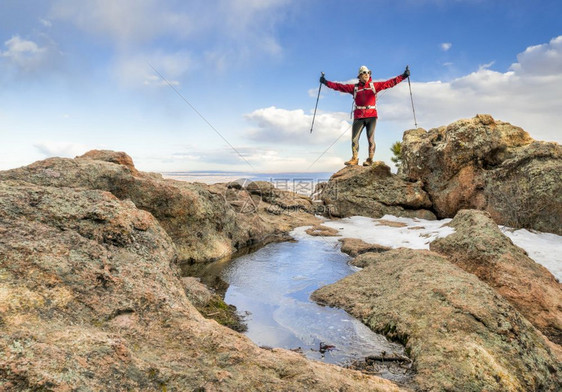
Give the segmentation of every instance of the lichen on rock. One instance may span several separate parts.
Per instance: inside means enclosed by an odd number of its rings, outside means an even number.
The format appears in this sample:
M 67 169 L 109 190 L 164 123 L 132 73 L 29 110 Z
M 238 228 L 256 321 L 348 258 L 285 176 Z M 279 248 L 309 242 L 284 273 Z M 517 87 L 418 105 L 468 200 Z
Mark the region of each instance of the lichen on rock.
M 0 172 L 0 180 L 19 180 L 43 186 L 78 188 L 108 191 L 121 200 L 130 200 L 137 208 L 150 212 L 160 223 L 175 243 L 180 261 L 188 263 L 205 263 L 227 257 L 244 247 L 268 240 L 273 236 L 280 235 L 299 225 L 318 223 L 312 214 L 311 201 L 304 196 L 273 189 L 265 184 L 260 185 L 265 190 L 263 198 L 258 191 L 258 184 L 251 185 L 249 190 L 229 188 L 227 183 L 210 185 L 163 179 L 160 174 L 139 172 L 135 168 L 131 158 L 123 152 L 101 151 L 94 150 L 74 159 L 50 158 L 21 168 Z
M 318 197 L 324 202 L 326 214 L 333 217 L 347 217 L 356 215 L 379 218 L 387 214 L 398 216 L 423 218 L 428 219 L 435 219 L 434 214 L 429 210 L 431 202 L 426 192 L 422 189 L 421 182 L 406 181 L 390 172 L 390 168 L 382 162 L 378 161 L 369 167 L 357 166 L 349 166 L 335 173 L 328 182 L 320 187 Z
M 466 271 L 474 274 L 493 288 L 516 308 L 536 327 L 555 343 L 562 345 L 562 286 L 546 268 L 529 258 L 525 251 L 513 244 L 511 240 L 504 235 L 486 212 L 473 210 L 460 210 L 449 225 L 455 228 L 455 233 L 443 238 L 437 239 L 430 244 L 430 249 L 447 256 L 452 262 Z
M 562 170 L 562 147 L 557 143 L 535 141 L 521 128 L 502 121 L 495 120 L 489 115 L 478 115 L 471 119 L 460 120 L 448 125 L 426 131 L 420 128 L 404 132 L 402 144 L 402 172 L 410 180 L 421 181 L 432 202 L 432 208 L 439 218 L 452 218 L 460 209 L 476 209 L 488 211 L 496 223 L 518 228 L 522 227 L 562 234 L 562 182 L 559 177 Z
M 407 249 L 398 249 L 380 253 L 366 253 L 360 256 L 366 261 L 364 269 L 333 284 L 320 288 L 311 297 L 320 303 L 342 308 L 362 321 L 374 331 L 385 334 L 389 338 L 403 343 L 413 362 L 416 373 L 415 380 L 418 390 L 449 390 L 525 391 L 534 390 L 557 391 L 562 379 L 562 366 L 541 334 L 508 302 L 475 276 L 453 265 L 445 257 L 433 252 Z
M 129 200 L 122 200 L 110 192 L 82 187 L 42 185 L 20 180 L 0 180 L 0 390 L 13 391 L 35 390 L 60 391 L 80 389 L 86 391 L 117 390 L 159 391 L 166 390 L 204 390 L 227 391 L 239 390 L 320 391 L 357 390 L 372 391 L 399 391 L 399 387 L 389 381 L 331 365 L 310 361 L 298 354 L 282 349 L 262 350 L 244 336 L 203 317 L 188 299 L 176 265 L 178 253 L 173 239 L 154 216 Z M 62 165 L 79 166 L 73 159 L 39 164 L 58 171 Z M 71 171 L 73 176 L 101 180 L 90 172 Z M 28 171 L 29 177 L 45 175 Z M 60 179 L 68 174 L 61 173 L 51 178 Z

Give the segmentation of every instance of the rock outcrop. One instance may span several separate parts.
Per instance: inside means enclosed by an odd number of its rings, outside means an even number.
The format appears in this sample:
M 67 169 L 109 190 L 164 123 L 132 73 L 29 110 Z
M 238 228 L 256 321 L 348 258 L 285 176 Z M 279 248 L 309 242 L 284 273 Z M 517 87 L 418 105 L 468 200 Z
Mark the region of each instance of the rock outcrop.
M 133 178 L 126 166 L 83 160 L 48 160 L 19 171 L 32 181 L 0 180 L 0 390 L 89 391 L 164 391 L 238 391 L 261 390 L 290 391 L 398 391 L 398 387 L 388 381 L 354 371 L 307 360 L 297 353 L 279 349 L 261 350 L 246 337 L 201 316 L 187 298 L 186 291 L 194 282 L 182 282 L 175 267 L 178 258 L 174 241 L 151 213 L 137 207 L 132 200 L 149 200 L 140 195 L 121 200 L 108 191 L 92 189 L 103 183 L 117 192 L 126 187 L 141 192 L 140 183 L 152 183 L 153 201 L 158 202 L 163 210 L 180 212 L 167 199 L 156 199 L 155 194 L 198 201 L 204 197 L 194 189 L 171 185 L 157 179 L 153 183 L 148 176 Z M 199 214 L 211 216 L 218 212 L 206 211 Z M 197 220 L 190 230 L 202 230 L 198 225 Z M 66 187 L 72 177 L 75 181 L 74 187 Z M 44 181 L 58 186 L 37 185 Z M 193 206 L 185 205 L 187 215 Z
M 455 228 L 455 233 L 443 238 L 437 239 L 430 244 L 430 249 L 447 256 L 454 263 L 465 271 L 475 274 L 478 278 L 492 287 L 535 326 L 555 343 L 562 345 L 562 286 L 548 270 L 528 257 L 525 251 L 514 245 L 510 239 L 503 234 L 486 212 L 472 210 L 460 210 L 449 225 Z
M 0 172 L 0 180 L 19 180 L 45 186 L 94 189 L 108 191 L 122 200 L 130 200 L 140 209 L 150 212 L 160 223 L 175 243 L 181 260 L 188 263 L 201 263 L 227 257 L 240 248 L 269 240 L 286 232 L 299 225 L 312 224 L 319 222 L 311 215 L 312 205 L 310 199 L 287 192 L 268 189 L 263 198 L 258 192 L 259 186 L 255 186 L 249 191 L 242 187 L 230 187 L 226 184 L 209 185 L 163 179 L 160 174 L 139 172 L 135 168 L 132 160 L 126 153 L 94 150 L 74 159 L 50 158 L 21 168 Z
M 431 202 L 427 194 L 422 188 L 421 182 L 415 182 L 405 181 L 401 178 L 392 174 L 389 167 L 382 162 L 375 162 L 371 167 L 356 166 L 348 166 L 334 174 L 327 183 L 321 184 L 317 197 L 322 200 L 325 207 L 325 214 L 334 217 L 346 217 L 358 215 L 375 218 L 380 218 L 386 214 L 407 217 L 415 217 L 427 219 L 435 219 L 435 215 L 428 210 L 431 206 Z
M 478 115 L 471 119 L 457 121 L 449 125 L 425 131 L 421 128 L 405 132 L 402 144 L 402 171 L 408 179 L 423 182 L 423 188 L 429 195 L 434 210 L 439 218 L 451 218 L 461 209 L 476 209 L 488 211 L 496 223 L 518 228 L 522 227 L 562 234 L 562 148 L 559 144 L 535 141 L 522 129 L 505 122 L 494 120 L 490 115 Z
M 341 243 L 341 251 L 353 257 L 357 257 L 359 255 L 370 252 L 384 252 L 392 249 L 389 247 L 377 244 L 371 244 L 364 241 L 360 239 L 352 238 L 344 238 L 339 240 Z
M 562 365 L 550 349 L 547 341 L 513 306 L 475 276 L 455 266 L 445 257 L 434 252 L 405 249 L 397 249 L 382 253 L 366 253 L 360 256 L 364 261 L 369 258 L 366 268 L 335 283 L 321 288 L 314 292 L 312 298 L 321 303 L 342 308 L 362 321 L 373 330 L 405 344 L 407 351 L 414 362 L 416 387 L 424 391 L 558 391 L 562 381 Z
M 315 236 L 327 237 L 330 236 L 339 236 L 339 234 L 338 230 L 333 228 L 322 225 L 316 225 L 312 227 L 305 230 L 305 231 L 308 235 Z
M 323 203 L 323 214 L 332 217 L 346 217 L 356 215 L 379 218 L 386 214 L 404 217 L 415 217 L 427 219 L 452 218 L 460 209 L 475 209 L 488 211 L 496 223 L 518 228 L 527 228 L 562 234 L 562 148 L 559 144 L 535 141 L 522 129 L 505 122 L 495 120 L 489 115 L 478 115 L 472 119 L 460 120 L 449 125 L 427 131 L 421 128 L 405 131 L 401 147 L 402 164 L 398 175 L 391 174 L 390 168 L 382 162 L 376 162 L 372 167 L 352 166 L 346 167 L 333 175 L 328 182 L 318 187 L 317 196 Z

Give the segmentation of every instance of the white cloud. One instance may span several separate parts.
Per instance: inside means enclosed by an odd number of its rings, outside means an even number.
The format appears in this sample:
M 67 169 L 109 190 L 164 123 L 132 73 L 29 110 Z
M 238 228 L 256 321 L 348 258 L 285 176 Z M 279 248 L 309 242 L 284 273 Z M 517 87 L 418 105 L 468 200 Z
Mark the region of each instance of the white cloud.
M 518 62 L 512 65 L 510 69 L 522 75 L 546 76 L 548 75 L 559 76 L 562 71 L 562 36 L 555 37 L 547 44 L 538 45 L 527 48 L 525 51 L 517 55 Z
M 273 107 L 258 109 L 245 116 L 247 120 L 255 124 L 256 127 L 248 131 L 246 136 L 250 139 L 261 142 L 276 143 L 295 144 L 299 145 L 306 144 L 324 144 L 335 140 L 343 133 L 350 130 L 350 124 L 347 120 L 350 114 L 342 113 L 327 113 L 317 112 L 314 122 L 313 134 L 310 134 L 313 116 L 312 114 L 305 114 L 303 110 L 289 110 Z
M 69 21 L 81 30 L 107 38 L 118 45 L 125 46 L 149 41 L 169 35 L 177 37 L 185 37 L 191 32 L 194 24 L 193 18 L 185 12 L 174 10 L 173 2 L 165 3 L 154 0 L 93 0 L 85 2 L 79 2 L 72 0 L 56 0 L 53 5 L 50 12 L 51 18 L 61 20 Z
M 447 43 L 442 43 L 440 46 L 443 51 L 447 51 L 452 47 L 452 43 L 446 42 Z
M 145 45 L 159 41 L 165 42 L 160 47 L 191 44 L 206 45 L 206 50 L 200 61 L 221 67 L 246 61 L 264 53 L 271 56 L 279 56 L 283 50 L 275 35 L 275 28 L 277 21 L 283 18 L 283 11 L 293 0 L 272 0 L 268 1 L 246 0 L 193 0 L 186 2 L 175 0 L 164 2 L 156 0 L 93 0 L 86 2 L 79 2 L 72 0 L 55 0 L 49 15 L 51 19 L 71 22 L 78 29 L 105 39 L 118 50 L 121 57 L 138 50 Z
M 259 172 L 264 173 L 317 171 L 321 170 L 334 171 L 343 167 L 343 157 L 331 152 L 322 153 L 324 148 L 316 150 L 306 146 L 294 146 L 290 148 L 273 145 L 265 146 L 235 146 L 236 151 L 228 145 L 216 148 L 208 148 L 204 146 L 184 146 L 183 150 L 164 154 L 154 154 L 142 157 L 135 157 L 135 162 L 139 168 L 145 166 L 161 171 L 208 170 L 210 166 L 218 170 L 246 172 Z
M 69 142 L 42 141 L 36 143 L 33 145 L 39 153 L 46 157 L 54 157 L 52 156 L 73 158 L 78 155 L 82 155 L 89 150 L 92 150 L 88 146 L 81 144 Z
M 236 1 L 224 0 L 219 0 L 217 8 L 222 17 L 221 23 L 224 23 L 226 31 L 233 42 L 240 40 L 246 41 L 246 49 L 259 51 L 275 55 L 280 54 L 281 47 L 275 38 L 273 33 L 275 25 L 283 17 L 282 9 L 292 3 L 292 0 L 272 0 L 268 1 L 258 0 L 240 0 Z M 222 31 L 224 28 L 218 28 Z
M 491 62 L 485 64 L 479 65 L 479 71 L 485 70 L 491 68 L 495 63 L 495 61 L 491 61 Z
M 5 58 L 10 63 L 19 69 L 25 71 L 32 71 L 41 67 L 47 59 L 48 51 L 47 47 L 41 47 L 35 42 L 29 40 L 23 39 L 20 36 L 16 35 L 3 43 L 7 49 L 7 50 L 0 52 L 0 57 Z
M 284 148 L 281 146 L 272 145 L 267 147 L 247 147 L 237 148 L 244 158 L 243 161 L 236 152 L 226 149 L 220 154 L 213 156 L 232 157 L 228 164 L 228 168 L 235 164 L 241 170 L 254 170 L 260 172 L 295 172 L 314 171 L 319 169 L 332 171 L 342 168 L 344 160 L 343 157 L 328 153 L 324 154 L 320 151 L 310 149 L 308 145 L 293 146 L 290 148 Z M 225 163 L 224 159 L 219 159 L 215 162 L 220 165 Z M 344 140 L 349 143 L 348 137 Z M 245 162 L 246 160 L 250 165 Z
M 507 72 L 500 72 L 489 69 L 493 63 L 480 66 L 478 70 L 465 76 L 446 82 L 438 81 L 427 83 L 411 82 L 417 119 L 420 126 L 426 129 L 448 124 L 461 118 L 469 118 L 479 113 L 491 114 L 496 120 L 505 121 L 523 128 L 538 140 L 562 142 L 562 135 L 558 124 L 562 123 L 562 115 L 559 110 L 562 105 L 562 36 L 550 40 L 548 44 L 539 45 L 528 48 L 517 56 L 518 62 L 512 65 Z M 406 129 L 411 128 L 412 111 L 408 87 L 396 86 L 379 102 L 379 111 L 385 121 L 394 121 Z
M 42 19 L 39 19 L 40 24 L 44 26 L 45 27 L 49 28 L 52 27 L 52 22 L 49 20 L 41 18 Z
M 312 88 L 314 89 L 309 89 L 307 93 L 309 94 L 307 95 L 313 98 L 317 98 L 319 90 L 317 89 L 319 88 Z M 322 93 L 319 95 L 323 96 Z M 321 93 L 321 90 L 320 91 Z
M 130 87 L 149 86 L 167 86 L 169 83 L 175 86 L 179 85 L 178 79 L 182 77 L 190 69 L 192 62 L 192 57 L 190 53 L 186 51 L 182 51 L 174 53 L 167 53 L 159 51 L 151 54 L 139 54 L 120 57 L 116 62 L 113 68 L 116 76 L 123 84 Z M 165 77 L 166 81 L 161 77 L 158 73 Z

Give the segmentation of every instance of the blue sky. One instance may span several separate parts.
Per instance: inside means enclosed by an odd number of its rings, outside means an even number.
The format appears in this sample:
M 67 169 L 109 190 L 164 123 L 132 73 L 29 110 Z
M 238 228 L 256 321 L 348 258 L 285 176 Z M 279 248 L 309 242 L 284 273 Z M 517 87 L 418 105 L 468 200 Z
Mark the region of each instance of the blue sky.
M 92 149 L 108 149 L 127 152 L 141 171 L 229 170 L 254 172 L 335 171 L 350 157 L 350 121 L 351 97 L 323 87 L 313 133 L 309 134 L 321 70 L 329 80 L 351 82 L 362 64 L 370 67 L 374 80 L 385 80 L 402 73 L 407 63 L 410 67 L 413 96 L 418 125 L 428 130 L 481 112 L 523 128 L 538 140 L 562 142 L 562 3 L 558 0 L 404 0 L 400 1 L 272 0 L 167 0 L 0 0 L 0 169 L 19 167 L 50 156 L 74 157 Z M 414 125 L 408 83 L 404 82 L 380 94 L 375 159 L 391 163 L 389 147 Z M 366 136 L 361 136 L 360 159 L 366 158 Z

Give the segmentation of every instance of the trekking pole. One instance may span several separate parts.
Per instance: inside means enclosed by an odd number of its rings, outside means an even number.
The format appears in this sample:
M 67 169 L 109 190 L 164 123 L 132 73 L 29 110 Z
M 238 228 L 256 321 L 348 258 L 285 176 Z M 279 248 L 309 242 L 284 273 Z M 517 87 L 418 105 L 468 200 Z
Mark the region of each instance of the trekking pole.
M 322 84 L 321 81 L 319 86 L 318 93 L 318 94 L 315 107 L 312 123 L 310 131 L 310 133 L 312 133 L 315 119 L 318 104 L 321 88 Z M 322 78 L 325 75 L 322 71 L 321 74 Z
M 410 94 L 412 107 L 413 111 L 414 120 L 415 124 L 415 127 L 418 128 L 415 111 L 414 105 L 412 92 L 410 80 L 410 76 L 408 76 L 408 82 Z M 407 64 L 406 69 L 409 70 L 409 66 Z

